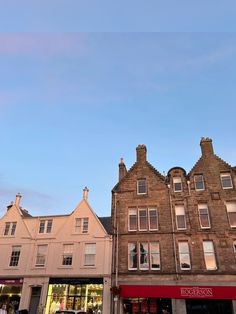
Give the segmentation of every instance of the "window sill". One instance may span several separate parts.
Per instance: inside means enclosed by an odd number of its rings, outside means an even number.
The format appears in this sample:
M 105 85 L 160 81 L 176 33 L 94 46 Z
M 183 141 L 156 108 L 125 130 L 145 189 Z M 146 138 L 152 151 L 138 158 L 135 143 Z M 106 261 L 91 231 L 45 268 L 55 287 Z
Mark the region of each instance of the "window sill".
M 73 269 L 74 268 L 73 265 L 62 265 L 56 268 L 60 269 Z

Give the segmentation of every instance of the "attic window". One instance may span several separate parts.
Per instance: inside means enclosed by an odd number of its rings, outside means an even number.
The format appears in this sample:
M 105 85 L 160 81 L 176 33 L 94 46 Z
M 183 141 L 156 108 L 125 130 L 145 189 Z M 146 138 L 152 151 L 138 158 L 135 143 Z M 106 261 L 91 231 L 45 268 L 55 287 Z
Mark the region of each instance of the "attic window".
M 228 189 L 233 188 L 232 181 L 232 179 L 230 173 L 221 173 L 220 175 L 222 187 L 224 189 Z
M 15 234 L 17 223 L 18 222 L 7 222 L 5 223 L 4 236 L 14 236 Z
M 137 194 L 147 194 L 147 184 L 146 179 L 139 179 L 137 182 Z
M 88 233 L 89 218 L 87 217 L 83 217 L 85 218 L 76 218 L 75 225 L 75 232 L 78 233 Z
M 39 231 L 39 233 L 51 233 L 52 227 L 52 219 L 48 219 L 50 220 L 40 220 Z

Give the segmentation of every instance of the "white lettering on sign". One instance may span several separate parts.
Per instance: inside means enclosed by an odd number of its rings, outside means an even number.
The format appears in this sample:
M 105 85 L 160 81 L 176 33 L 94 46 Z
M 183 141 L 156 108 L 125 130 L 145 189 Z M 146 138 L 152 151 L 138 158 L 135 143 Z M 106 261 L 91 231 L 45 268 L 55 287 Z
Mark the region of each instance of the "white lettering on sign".
M 192 287 L 183 287 L 185 288 L 181 288 L 181 296 L 186 297 L 196 297 L 194 298 L 203 297 L 213 297 L 213 290 L 212 288 Z

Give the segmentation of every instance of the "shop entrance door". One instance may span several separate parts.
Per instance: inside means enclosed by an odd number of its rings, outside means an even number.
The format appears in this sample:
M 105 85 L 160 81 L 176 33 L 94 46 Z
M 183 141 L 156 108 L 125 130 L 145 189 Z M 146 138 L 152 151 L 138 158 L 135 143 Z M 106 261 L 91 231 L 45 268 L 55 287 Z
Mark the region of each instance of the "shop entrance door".
M 41 287 L 32 287 L 31 293 L 31 297 L 29 309 L 29 314 L 33 314 L 37 313 L 37 311 L 40 299 L 41 291 Z

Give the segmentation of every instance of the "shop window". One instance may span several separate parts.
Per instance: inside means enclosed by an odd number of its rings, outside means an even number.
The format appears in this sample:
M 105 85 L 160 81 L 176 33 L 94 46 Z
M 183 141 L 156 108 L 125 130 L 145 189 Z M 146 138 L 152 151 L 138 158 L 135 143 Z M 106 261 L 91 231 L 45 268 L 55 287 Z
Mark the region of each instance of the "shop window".
M 14 236 L 15 234 L 17 223 L 18 222 L 7 222 L 5 223 L 4 236 Z
M 180 241 L 182 242 L 178 242 L 179 252 L 180 269 L 183 270 L 187 270 L 191 269 L 190 254 L 189 249 L 189 245 L 187 241 Z
M 40 220 L 39 229 L 39 233 L 51 233 L 52 227 L 52 221 L 53 223 L 52 219 L 48 219 L 50 220 Z
M 128 223 L 129 227 L 129 231 L 136 231 L 137 229 L 137 209 L 132 209 L 134 208 L 130 209 L 129 210 L 129 221 Z
M 147 184 L 146 179 L 139 179 L 137 182 L 137 194 L 147 194 Z
M 173 182 L 174 192 L 181 192 L 182 190 L 182 182 L 181 177 L 173 177 Z
M 12 252 L 11 254 L 9 266 L 14 267 L 18 266 L 20 255 L 21 250 L 21 246 L 13 246 L 12 248 Z
M 229 223 L 231 227 L 236 227 L 236 202 L 227 202 L 226 205 L 228 217 Z
M 203 175 L 195 175 L 194 178 L 195 190 L 199 191 L 200 190 L 204 190 L 205 188 L 203 177 Z
M 62 265 L 66 266 L 68 265 L 72 265 L 73 253 L 73 244 L 64 244 L 63 246 L 63 250 Z
M 47 245 L 38 245 L 37 248 L 36 261 L 35 266 L 38 267 L 43 267 L 45 266 L 46 258 L 47 249 Z
M 233 188 L 232 180 L 231 175 L 230 173 L 221 173 L 220 175 L 222 188 L 225 189 L 229 189 Z
M 153 208 L 149 208 L 148 210 L 149 218 L 149 230 L 157 230 L 158 228 L 158 218 L 157 209 Z
M 213 241 L 203 241 L 203 248 L 205 263 L 207 271 L 208 270 L 216 270 L 217 268 L 215 254 L 214 248 Z
M 185 210 L 183 205 L 179 205 L 175 206 L 176 221 L 176 225 L 178 230 L 182 230 L 186 229 L 186 223 Z
M 140 209 L 138 210 L 139 216 L 139 230 L 147 230 L 147 209 Z
M 86 244 L 85 245 L 85 260 L 84 265 L 87 266 L 93 266 L 95 265 L 96 249 L 96 243 L 88 243 Z
M 208 208 L 207 204 L 199 204 L 198 206 L 199 220 L 201 228 L 204 229 L 210 228 L 210 222 Z
M 87 217 L 83 217 L 85 218 L 76 218 L 75 227 L 75 232 L 78 233 L 88 233 L 89 218 Z

